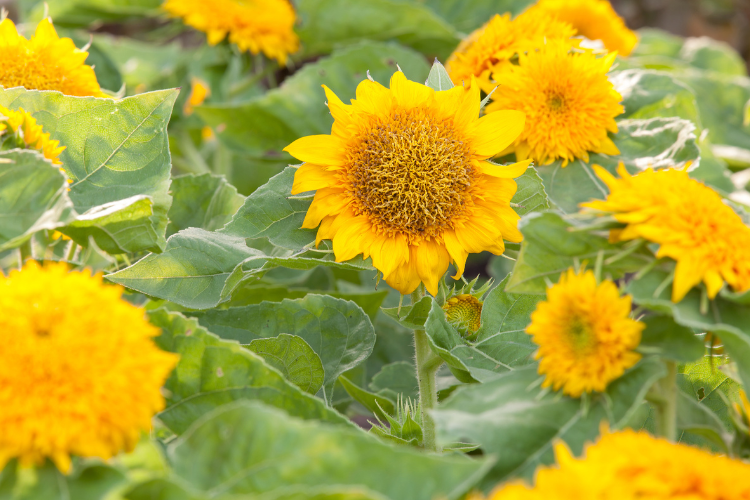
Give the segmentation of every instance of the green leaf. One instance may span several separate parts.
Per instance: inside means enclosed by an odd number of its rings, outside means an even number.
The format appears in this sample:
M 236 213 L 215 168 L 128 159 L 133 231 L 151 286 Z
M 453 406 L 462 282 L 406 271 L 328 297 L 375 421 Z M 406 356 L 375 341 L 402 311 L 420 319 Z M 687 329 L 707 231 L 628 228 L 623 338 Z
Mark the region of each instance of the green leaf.
M 56 25 L 75 27 L 86 27 L 92 23 L 113 22 L 121 22 L 127 17 L 140 17 L 159 14 L 160 0 L 58 0 L 48 7 L 48 14 L 54 20 Z M 44 2 L 34 2 L 37 4 L 30 16 L 33 19 L 39 20 L 44 17 L 47 11 L 44 7 Z
M 407 2 L 395 0 L 370 0 L 365 3 L 354 4 L 346 0 L 301 0 L 296 7 L 302 26 L 297 30 L 303 45 L 306 56 L 329 53 L 336 46 L 346 46 L 364 39 L 384 41 L 394 40 L 423 52 L 434 56 L 447 57 L 452 49 L 458 44 L 459 39 L 453 27 L 419 2 Z
M 631 69 L 614 73 L 610 76 L 610 80 L 623 98 L 622 104 L 625 109 L 624 113 L 618 118 L 641 119 L 660 117 L 677 117 L 691 121 L 700 128 L 701 122 L 695 95 L 691 88 L 677 80 L 674 76 L 666 72 L 638 69 Z
M 67 194 L 67 184 L 65 176 L 38 153 L 33 151 L 11 150 L 0 152 L 0 250 L 17 247 L 29 239 L 35 232 L 47 229 L 54 229 L 63 225 L 75 216 L 72 204 Z
M 657 312 L 671 315 L 677 323 L 700 332 L 710 332 L 719 337 L 731 359 L 736 362 L 743 385 L 750 387 L 750 317 L 746 306 L 728 301 L 719 296 L 712 301 L 706 315 L 701 313 L 701 289 L 693 288 L 677 305 L 671 301 L 671 286 L 661 286 L 669 276 L 669 272 L 665 270 L 655 269 L 638 280 L 631 281 L 626 289 L 636 303 Z
M 436 58 L 433 63 L 425 85 L 436 91 L 441 91 L 448 90 L 454 87 L 454 85 L 444 66 L 440 63 L 438 59 Z
M 149 196 L 153 202 L 153 214 L 150 219 L 153 230 L 158 237 L 157 247 L 163 248 L 168 212 L 171 202 L 169 193 L 171 163 L 167 133 L 167 126 L 178 89 L 142 94 L 120 100 L 72 97 L 49 91 L 28 91 L 22 88 L 0 90 L 0 105 L 13 109 L 21 107 L 34 116 L 55 141 L 66 147 L 60 157 L 67 174 L 73 180 L 69 194 L 77 212 L 83 213 L 95 207 L 140 195 Z M 92 235 L 100 229 L 91 227 Z
M 585 411 L 581 401 L 553 393 L 542 396 L 536 386 L 539 378 L 534 365 L 502 374 L 493 380 L 480 384 L 470 384 L 457 389 L 439 408 L 431 412 L 436 423 L 438 439 L 445 443 L 456 441 L 479 443 L 485 453 L 497 454 L 498 460 L 487 480 L 488 486 L 511 477 L 531 476 L 538 465 L 553 463 L 552 446 L 561 439 L 578 455 L 582 452 L 583 445 L 598 435 L 602 421 L 608 421 L 611 429 L 620 429 L 637 410 L 650 386 L 665 373 L 663 364 L 656 359 L 644 359 L 621 377 L 610 384 L 604 396 L 594 395 L 590 407 Z
M 658 55 L 670 57 L 677 57 L 683 45 L 684 38 L 669 33 L 663 30 L 651 28 L 643 28 L 638 31 L 639 41 L 631 55 L 632 57 L 654 55 Z
M 111 494 L 127 480 L 124 474 L 115 468 L 92 461 L 74 467 L 70 474 L 66 475 L 61 473 L 50 461 L 46 461 L 43 465 L 32 469 L 21 467 L 13 460 L 0 473 L 0 498 L 11 500 L 99 500 Z
M 646 326 L 642 333 L 639 350 L 645 353 L 652 353 L 657 354 L 663 358 L 683 363 L 693 362 L 701 358 L 705 352 L 705 347 L 702 340 L 689 328 L 679 325 L 669 316 L 648 316 L 641 320 Z
M 266 363 L 280 371 L 288 380 L 306 392 L 314 395 L 322 388 L 324 380 L 324 369 L 320 358 L 304 339 L 295 335 L 281 334 L 272 338 L 255 339 L 246 346 L 249 350 L 262 357 Z
M 166 478 L 156 478 L 147 480 L 132 487 L 125 492 L 121 497 L 125 500 L 203 500 L 207 498 L 202 495 L 196 495 L 187 491 L 180 485 Z
M 138 195 L 92 208 L 80 215 L 68 225 L 59 230 L 83 246 L 87 246 L 91 236 L 100 249 L 110 254 L 115 254 L 147 250 L 160 252 L 159 239 L 151 222 L 153 201 L 149 197 L 142 195 Z
M 697 38 L 688 38 L 684 43 L 678 55 L 678 57 L 693 67 L 704 70 L 712 71 L 727 75 L 736 76 L 747 76 L 747 69 L 744 59 L 731 46 L 723 42 L 705 36 Z
M 691 432 L 708 439 L 723 452 L 727 452 L 729 448 L 725 437 L 728 433 L 718 416 L 692 396 L 682 391 L 678 392 L 677 411 L 677 427 L 683 431 Z M 687 436 L 683 434 L 681 441 L 684 441 Z
M 496 14 L 510 13 L 515 16 L 520 13 L 527 7 L 532 4 L 534 0 L 474 0 L 470 2 L 459 0 L 424 0 L 424 4 L 429 7 L 443 19 L 450 23 L 458 30 L 467 34 L 485 24 Z
M 391 415 L 395 414 L 395 402 L 385 395 L 376 394 L 361 388 L 355 384 L 344 375 L 341 375 L 338 380 L 349 395 L 383 421 L 387 420 L 387 415 Z
M 426 321 L 432 306 L 432 299 L 429 297 L 423 297 L 417 304 L 401 307 L 399 312 L 399 307 L 387 308 L 381 310 L 389 317 L 393 319 L 406 328 L 411 329 L 422 329 Z
M 245 197 L 238 194 L 236 189 L 226 181 L 224 177 L 211 174 L 193 175 L 174 177 L 171 188 L 173 202 L 169 212 L 169 225 L 167 229 L 167 235 L 169 236 L 183 229 L 194 227 L 213 231 L 221 228 L 232 219 L 232 217 L 243 204 Z
M 362 486 L 392 499 L 431 500 L 438 497 L 455 499 L 462 495 L 485 474 L 491 462 L 485 459 L 469 460 L 462 457 L 447 457 L 430 455 L 404 447 L 394 447 L 381 443 L 359 430 L 301 421 L 274 409 L 255 403 L 242 402 L 218 409 L 197 423 L 179 439 L 168 445 L 167 453 L 176 475 L 200 491 L 209 491 L 213 494 L 245 494 L 270 492 L 278 488 L 291 486 L 308 487 L 335 485 L 346 486 Z
M 264 302 L 254 305 L 196 313 L 192 313 L 205 328 L 225 339 L 237 340 L 242 344 L 248 344 L 255 339 L 275 337 L 282 333 L 297 335 L 309 344 L 321 359 L 325 371 L 324 394 L 326 401 L 331 402 L 334 384 L 340 375 L 364 362 L 371 353 L 375 342 L 374 328 L 368 316 L 356 304 L 324 295 L 308 295 L 301 299 L 285 300 L 280 303 Z
M 264 362 L 262 358 L 235 342 L 222 340 L 200 326 L 196 320 L 187 318 L 178 313 L 171 313 L 163 309 L 148 312 L 151 323 L 162 329 L 162 334 L 157 340 L 158 345 L 165 350 L 180 354 L 180 361 L 164 386 L 169 392 L 166 409 L 157 416 L 170 430 L 181 435 L 194 422 L 217 407 L 241 399 L 256 399 L 284 410 L 294 416 L 338 424 L 351 425 L 347 419 L 324 404 L 321 400 L 310 395 L 286 380 L 281 373 Z
M 618 123 L 619 131 L 612 139 L 622 154 L 615 156 L 608 156 L 600 154 L 590 154 L 589 163 L 579 159 L 563 168 L 560 160 L 548 165 L 536 167 L 550 200 L 557 208 L 567 213 L 578 212 L 579 204 L 595 199 L 604 199 L 608 193 L 606 186 L 596 175 L 591 166 L 595 164 L 600 165 L 617 176 L 616 169 L 619 163 L 623 162 L 632 174 L 650 167 L 656 168 L 678 166 L 688 161 L 695 161 L 699 156 L 699 150 L 695 142 L 694 125 L 690 122 L 676 118 L 653 118 L 642 120 L 623 120 Z
M 284 158 L 292 158 L 280 151 L 299 137 L 318 134 L 330 134 L 333 120 L 325 103 L 326 99 L 321 85 L 329 86 L 344 102 L 355 97 L 356 86 L 367 77 L 368 70 L 374 79 L 387 83 L 399 63 L 409 77 L 417 81 L 424 81 L 429 69 L 422 56 L 409 49 L 390 44 L 364 42 L 337 51 L 332 55 L 306 65 L 283 83 L 280 87 L 245 103 L 203 106 L 196 108 L 196 113 L 214 129 L 219 127 L 218 138 L 230 148 L 257 156 L 263 156 L 270 152 L 275 155 L 282 154 Z M 345 1 L 344 10 L 363 9 L 363 5 L 355 5 Z M 348 19 L 361 19 L 362 12 Z M 323 40 L 322 33 L 316 33 L 316 39 Z M 357 22 L 358 27 L 370 24 Z
M 561 273 L 578 264 L 593 266 L 600 251 L 605 260 L 614 256 L 622 251 L 622 247 L 610 244 L 605 237 L 599 236 L 588 231 L 574 231 L 575 227 L 560 214 L 553 212 L 529 214 L 520 220 L 519 227 L 525 237 L 511 277 L 507 285 L 508 290 L 515 293 L 527 293 L 542 294 L 546 292 L 547 282 L 556 283 Z M 626 273 L 637 271 L 650 262 L 652 257 L 637 252 L 604 266 L 603 270 L 617 280 Z
M 388 391 L 416 400 L 418 399 L 418 382 L 416 376 L 415 366 L 411 363 L 401 361 L 385 365 L 372 379 L 369 385 L 370 389 L 375 392 Z
M 730 413 L 734 410 L 727 405 L 727 401 L 737 401 L 741 388 L 740 384 L 725 374 L 723 369 L 729 362 L 726 358 L 706 356 L 699 361 L 681 366 L 678 376 L 678 384 L 685 395 L 704 409 L 701 413 L 710 412 L 722 423 L 724 432 L 733 428 Z M 716 428 L 712 417 L 704 417 L 710 427 Z M 690 421 L 701 421 L 698 416 L 690 416 Z M 687 430 L 691 430 L 691 427 L 683 427 Z
M 531 167 L 526 170 L 522 176 L 515 179 L 518 188 L 511 202 L 521 206 L 514 210 L 521 216 L 525 215 L 532 212 L 544 211 L 550 208 L 549 200 L 542 180 L 535 168 Z

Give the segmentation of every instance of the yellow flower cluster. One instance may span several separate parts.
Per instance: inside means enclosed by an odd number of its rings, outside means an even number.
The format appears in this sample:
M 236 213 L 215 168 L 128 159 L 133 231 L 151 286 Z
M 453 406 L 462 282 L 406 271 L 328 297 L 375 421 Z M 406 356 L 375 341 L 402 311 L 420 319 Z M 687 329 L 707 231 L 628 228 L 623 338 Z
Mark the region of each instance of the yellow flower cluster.
M 490 495 L 488 500 L 563 500 L 576 499 L 599 500 L 687 499 L 714 500 L 745 500 L 750 498 L 750 464 L 717 455 L 682 444 L 677 444 L 655 438 L 644 432 L 627 430 L 603 435 L 598 442 L 586 447 L 583 458 L 575 458 L 562 442 L 555 447 L 557 466 L 538 468 L 533 487 L 518 481 L 499 487 Z
M 298 50 L 299 40 L 293 29 L 296 19 L 295 12 L 289 0 L 213 0 L 209 2 L 202 0 L 166 0 L 163 7 L 171 16 L 181 18 L 188 25 L 207 34 L 209 44 L 216 45 L 228 36 L 230 42 L 238 46 L 241 51 L 249 51 L 254 54 L 264 53 L 267 57 L 278 60 L 281 65 L 285 64 L 288 56 Z
M 0 471 L 11 458 L 19 458 L 22 465 L 40 463 L 46 458 L 51 458 L 61 471 L 66 472 L 71 468 L 70 455 L 108 458 L 121 451 L 133 449 L 142 432 L 151 429 L 151 417 L 165 405 L 160 389 L 176 362 L 176 356 L 159 350 L 151 340 L 160 332 L 146 321 L 143 310 L 122 300 L 120 287 L 103 285 L 101 276 L 69 271 L 65 263 L 49 263 L 43 267 L 29 260 L 21 271 L 11 271 L 7 277 L 0 276 L 0 410 Z
M 67 95 L 80 96 L 108 97 L 100 88 L 93 68 L 85 64 L 88 53 L 78 49 L 70 38 L 59 38 L 49 18 L 40 22 L 33 37 L 28 40 L 19 34 L 13 22 L 7 18 L 0 21 L 0 52 L 2 59 L 0 66 L 0 86 L 5 88 L 22 87 L 32 90 L 55 90 Z
M 555 390 L 562 388 L 563 392 L 573 397 L 579 397 L 583 392 L 604 391 L 609 383 L 619 377 L 640 359 L 640 355 L 633 350 L 639 345 L 644 324 L 629 318 L 632 302 L 629 296 L 621 296 L 615 284 L 607 280 L 598 285 L 592 271 L 576 273 L 571 269 L 562 275 L 558 284 L 547 289 L 547 300 L 540 302 L 531 316 L 531 322 L 525 331 L 533 337 L 533 342 L 539 346 L 534 358 L 540 359 L 538 371 L 545 377 L 542 387 L 551 387 Z
M 59 156 L 65 148 L 59 145 L 59 141 L 50 139 L 50 133 L 44 133 L 42 126 L 37 123 L 34 117 L 21 108 L 16 111 L 10 110 L 0 105 L 0 137 L 8 133 L 15 133 L 20 135 L 27 148 L 36 150 L 42 153 L 44 157 L 51 161 L 55 165 L 62 165 Z
M 641 238 L 660 245 L 656 257 L 669 257 L 677 262 L 672 291 L 672 302 L 680 302 L 691 288 L 704 281 L 709 297 L 714 298 L 726 281 L 735 291 L 742 292 L 750 289 L 750 229 L 734 211 L 724 203 L 717 193 L 700 182 L 690 178 L 687 172 L 673 169 L 655 171 L 651 168 L 632 177 L 622 163 L 618 168 L 619 180 L 602 167 L 595 166 L 596 173 L 611 190 L 606 200 L 592 201 L 582 205 L 610 215 L 625 225 L 624 229 L 611 231 L 611 240 L 622 241 Z

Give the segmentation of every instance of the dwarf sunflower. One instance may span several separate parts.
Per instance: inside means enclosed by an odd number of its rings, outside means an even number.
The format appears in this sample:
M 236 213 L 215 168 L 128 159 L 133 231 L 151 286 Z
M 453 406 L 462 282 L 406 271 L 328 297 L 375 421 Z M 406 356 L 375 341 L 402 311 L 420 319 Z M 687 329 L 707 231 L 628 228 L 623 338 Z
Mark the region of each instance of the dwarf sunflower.
M 601 40 L 606 48 L 611 51 L 615 51 L 624 56 L 629 55 L 637 44 L 638 38 L 636 34 L 627 27 L 624 21 L 613 8 L 608 0 L 540 0 L 529 11 L 554 17 L 570 24 L 576 29 L 577 33 L 591 40 Z
M 624 430 L 603 435 L 597 443 L 588 445 L 581 458 L 574 458 L 563 442 L 555 446 L 557 466 L 537 468 L 533 487 L 518 481 L 499 487 L 489 496 L 489 500 L 563 500 L 573 499 L 606 500 L 616 498 L 620 500 L 661 499 L 744 500 L 750 498 L 750 464 L 688 446 L 653 437 L 643 431 Z
M 633 351 L 639 344 L 644 324 L 629 318 L 631 307 L 630 296 L 620 296 L 618 289 L 611 281 L 606 280 L 598 285 L 592 271 L 576 273 L 571 269 L 562 275 L 558 284 L 547 289 L 547 301 L 540 302 L 531 316 L 531 322 L 526 331 L 533 336 L 532 341 L 539 346 L 534 358 L 540 359 L 538 372 L 545 376 L 543 387 L 552 386 L 556 391 L 562 387 L 564 393 L 578 398 L 583 392 L 604 391 L 609 382 L 619 377 L 640 359 L 640 355 Z
M 275 59 L 281 64 L 285 64 L 288 56 L 298 50 L 299 40 L 293 29 L 296 19 L 294 8 L 288 0 L 214 0 L 210 2 L 203 0 L 166 0 L 162 7 L 172 16 L 182 18 L 184 23 L 207 34 L 209 44 L 216 45 L 228 36 L 230 42 L 238 46 L 241 51 L 249 51 L 254 54 L 264 53 L 268 58 Z
M 150 429 L 152 416 L 165 405 L 160 389 L 176 362 L 176 356 L 159 350 L 151 339 L 160 332 L 145 320 L 143 311 L 121 299 L 122 288 L 103 285 L 101 275 L 92 276 L 84 272 L 70 272 L 64 263 L 48 263 L 43 267 L 30 260 L 21 271 L 11 271 L 7 277 L 0 276 L 0 360 L 0 471 L 8 460 L 17 457 L 22 464 L 41 463 L 47 456 L 65 473 L 71 466 L 70 455 L 107 458 L 123 450 L 131 450 L 138 440 L 142 431 Z
M 38 125 L 35 118 L 21 108 L 16 111 L 10 110 L 0 105 L 0 140 L 5 135 L 9 133 L 19 134 L 19 138 L 27 148 L 40 151 L 44 157 L 51 161 L 55 165 L 62 165 L 59 156 L 66 147 L 59 146 L 59 141 L 51 140 L 49 133 L 44 133 L 41 125 Z
M 502 66 L 510 64 L 510 60 L 516 55 L 542 46 L 546 40 L 562 40 L 573 46 L 576 42 L 570 38 L 575 35 L 575 30 L 571 25 L 541 13 L 527 12 L 511 20 L 510 14 L 496 15 L 487 23 L 462 41 L 447 61 L 446 68 L 453 82 L 460 84 L 461 82 L 470 83 L 472 75 L 476 77 L 482 89 L 489 93 L 495 85 L 491 81 L 491 74 Z
M 611 232 L 611 240 L 622 241 L 640 238 L 659 244 L 658 257 L 667 257 L 677 261 L 672 292 L 672 302 L 680 302 L 691 288 L 704 281 L 710 298 L 714 298 L 726 281 L 739 293 L 750 289 L 750 229 L 730 207 L 724 204 L 717 192 L 690 177 L 686 171 L 667 169 L 656 171 L 649 169 L 632 177 L 622 163 L 618 168 L 621 178 L 617 179 L 602 167 L 595 166 L 595 172 L 610 189 L 607 199 L 587 202 L 583 206 L 613 215 L 616 220 L 625 224 L 625 228 Z
M 85 64 L 88 53 L 78 49 L 70 38 L 59 38 L 49 18 L 40 22 L 33 37 L 28 40 L 19 34 L 13 22 L 7 18 L 0 21 L 0 51 L 3 60 L 0 66 L 0 85 L 6 88 L 21 87 L 32 90 L 55 90 L 67 95 L 80 96 L 108 97 L 100 88 L 93 68 Z
M 618 128 L 614 118 L 625 111 L 620 103 L 622 99 L 606 75 L 615 59 L 615 54 L 600 58 L 589 52 L 571 51 L 568 44 L 550 42 L 538 50 L 519 56 L 519 66 L 509 66 L 495 75 L 495 80 L 501 84 L 492 95 L 493 102 L 486 107 L 488 115 L 499 110 L 514 109 L 524 112 L 527 117 L 525 131 L 515 140 L 514 149 L 518 160 L 530 158 L 539 164 L 548 164 L 557 159 L 563 159 L 563 166 L 578 157 L 588 161 L 588 152 L 616 155 L 620 152 L 608 136 L 608 132 L 617 132 Z
M 403 294 L 412 293 L 422 281 L 432 295 L 436 295 L 439 281 L 452 260 L 457 268 L 457 277 L 462 275 L 468 254 L 486 250 L 499 255 L 504 251 L 503 239 L 516 242 L 523 238 L 517 228 L 518 216 L 509 205 L 517 187 L 513 178 L 523 174 L 529 161 L 506 166 L 494 165 L 484 161 L 509 145 L 524 127 L 524 117 L 520 111 L 505 111 L 479 118 L 480 98 L 478 85 L 437 92 L 427 86 L 409 81 L 399 70 L 391 79 L 389 89 L 369 79 L 359 83 L 352 105 L 346 105 L 325 86 L 329 109 L 335 120 L 331 134 L 300 138 L 284 150 L 305 163 L 296 173 L 292 193 L 318 190 L 303 223 L 304 228 L 319 228 L 316 240 L 332 239 L 336 261 L 346 261 L 360 254 L 369 257 L 388 283 Z

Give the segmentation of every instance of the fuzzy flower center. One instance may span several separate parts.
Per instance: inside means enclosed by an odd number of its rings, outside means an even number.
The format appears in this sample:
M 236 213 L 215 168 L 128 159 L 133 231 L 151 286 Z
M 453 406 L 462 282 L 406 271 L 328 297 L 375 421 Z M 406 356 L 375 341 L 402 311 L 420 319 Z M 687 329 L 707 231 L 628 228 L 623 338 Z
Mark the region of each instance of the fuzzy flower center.
M 440 118 L 428 110 L 416 108 L 411 110 L 396 109 L 390 115 L 376 119 L 363 132 L 357 145 L 348 151 L 348 182 L 359 213 L 366 213 L 376 226 L 390 234 L 398 232 L 406 235 L 411 242 L 438 235 L 452 226 L 454 219 L 462 214 L 469 199 L 468 191 L 476 175 L 471 159 L 470 147 L 455 130 L 451 119 Z
M 477 332 L 481 325 L 481 315 L 483 303 L 473 296 L 468 294 L 459 295 L 448 300 L 444 307 L 448 321 L 454 324 L 465 328 L 471 333 Z
M 596 346 L 597 340 L 593 328 L 589 321 L 576 314 L 570 318 L 567 329 L 567 339 L 572 350 L 578 355 L 587 355 Z

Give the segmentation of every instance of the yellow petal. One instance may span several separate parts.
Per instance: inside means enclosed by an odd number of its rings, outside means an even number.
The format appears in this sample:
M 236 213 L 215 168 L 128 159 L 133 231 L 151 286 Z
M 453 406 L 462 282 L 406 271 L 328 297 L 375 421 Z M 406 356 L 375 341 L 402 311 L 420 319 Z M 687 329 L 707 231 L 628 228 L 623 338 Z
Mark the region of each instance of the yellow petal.
M 480 162 L 481 171 L 486 174 L 494 177 L 512 179 L 519 177 L 527 170 L 532 161 L 530 158 L 529 159 L 508 165 L 495 165 L 485 161 Z
M 410 252 L 406 237 L 401 234 L 396 234 L 391 237 L 384 237 L 379 244 L 373 245 L 372 257 L 374 267 L 381 271 L 386 279 L 396 268 L 409 260 Z
M 692 259 L 684 258 L 677 262 L 672 288 L 672 302 L 676 303 L 680 302 L 691 289 L 701 281 L 702 277 L 700 272 L 697 272 L 696 266 L 692 263 Z
M 724 281 L 719 273 L 715 271 L 708 271 L 703 278 L 704 283 L 706 284 L 708 296 L 711 299 L 716 298 L 715 297 L 724 285 Z
M 440 280 L 446 271 L 449 265 L 449 256 L 445 247 L 439 244 L 434 240 L 424 240 L 417 246 L 416 259 L 417 272 L 420 278 L 431 295 L 436 296 L 438 291 L 438 285 Z
M 293 185 L 291 192 L 293 195 L 305 192 L 312 191 L 328 187 L 335 182 L 335 173 L 327 170 L 324 166 L 308 163 L 299 167 L 295 175 Z
M 416 269 L 415 259 L 416 260 L 415 252 L 416 247 L 411 247 L 411 262 L 405 262 L 398 267 L 391 275 L 386 278 L 386 282 L 392 287 L 404 295 L 412 293 L 420 285 L 420 279 Z
M 314 135 L 300 138 L 287 146 L 284 150 L 299 160 L 308 163 L 314 163 L 329 166 L 342 166 L 345 160 L 344 151 L 345 145 L 340 138 L 330 135 Z
M 457 271 L 453 278 L 454 279 L 458 279 L 464 274 L 466 260 L 468 256 L 468 252 L 460 243 L 454 231 L 445 231 L 443 234 L 443 238 L 446 249 L 450 256 Z
M 333 248 L 337 263 L 347 261 L 360 254 L 364 254 L 365 259 L 369 256 L 369 251 L 368 238 L 372 238 L 371 228 L 371 224 L 366 217 L 360 216 L 351 220 L 339 230 L 333 240 Z
M 620 151 L 612 140 L 607 136 L 600 144 L 598 148 L 597 148 L 595 152 L 600 153 L 606 154 L 612 156 L 620 155 Z
M 343 211 L 349 200 L 341 189 L 324 188 L 318 190 L 315 195 L 313 201 L 308 210 L 301 228 L 310 229 L 315 229 L 326 216 L 336 215 Z
M 434 99 L 435 91 L 427 86 L 408 80 L 401 71 L 397 71 L 392 77 L 390 81 L 390 88 L 399 105 L 407 108 L 411 108 L 426 105 Z
M 483 159 L 489 158 L 504 150 L 515 141 L 522 132 L 525 125 L 525 113 L 513 110 L 500 110 L 489 114 L 479 119 L 474 134 L 473 146 L 475 155 Z

